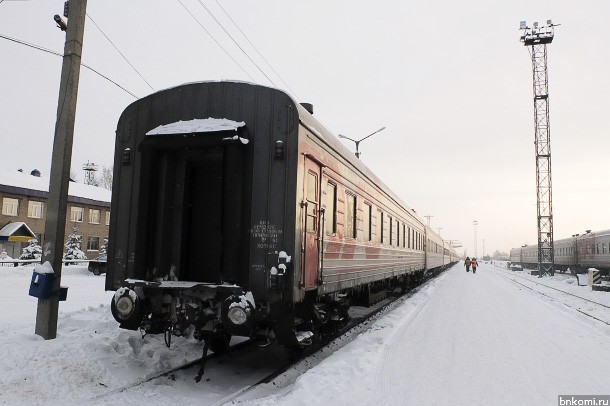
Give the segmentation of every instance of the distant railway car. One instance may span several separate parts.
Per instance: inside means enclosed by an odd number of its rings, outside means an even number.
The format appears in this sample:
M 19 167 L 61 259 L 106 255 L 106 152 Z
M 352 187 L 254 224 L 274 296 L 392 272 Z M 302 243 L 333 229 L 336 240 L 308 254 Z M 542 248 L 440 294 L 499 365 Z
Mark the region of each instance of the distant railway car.
M 117 128 L 106 290 L 116 290 L 112 303 L 112 314 L 124 329 L 141 329 L 148 333 L 181 334 L 193 325 L 195 336 L 210 343 L 216 352 L 225 349 L 231 336 L 264 335 L 291 348 L 302 348 L 317 338 L 324 329 L 345 319 L 350 303 L 369 303 L 393 286 L 409 287 L 430 272 L 453 264 L 458 258 L 451 248 L 445 253 L 442 239 L 423 224 L 420 218 L 389 189 L 306 109 L 280 90 L 242 82 L 202 82 L 183 85 L 152 94 L 129 105 L 120 118 Z
M 577 273 L 586 272 L 588 268 L 595 268 L 607 274 L 610 270 L 610 230 L 595 232 L 588 230 L 585 234 L 554 241 L 554 261 L 556 270 L 564 272 L 569 270 L 573 273 Z M 511 262 L 521 265 L 528 268 L 537 268 L 538 259 L 537 246 L 534 245 L 521 248 L 515 248 L 511 250 Z

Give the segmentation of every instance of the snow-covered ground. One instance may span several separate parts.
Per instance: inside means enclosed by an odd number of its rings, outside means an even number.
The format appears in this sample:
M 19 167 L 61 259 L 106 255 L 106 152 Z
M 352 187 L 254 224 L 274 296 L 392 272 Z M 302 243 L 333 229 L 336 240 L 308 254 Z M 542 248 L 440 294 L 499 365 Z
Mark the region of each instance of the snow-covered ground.
M 593 312 L 608 323 L 610 309 L 596 310 L 601 307 L 547 288 L 539 293 L 529 288 L 538 281 L 610 306 L 610 293 L 593 291 L 587 286 L 577 286 L 575 276 L 563 275 L 542 279 L 482 263 L 475 275 L 465 272 L 461 263 L 423 286 L 393 311 L 371 325 L 368 330 L 287 386 L 280 388 L 271 384 L 245 394 L 232 403 L 259 405 L 300 405 L 323 404 L 346 405 L 438 405 L 487 404 L 556 405 L 559 394 L 610 395 L 610 325 L 586 316 L 578 311 Z M 58 338 L 46 341 L 34 334 L 37 299 L 28 296 L 32 267 L 0 268 L 0 404 L 183 404 L 216 405 L 228 395 L 240 389 L 237 377 L 252 374 L 265 375 L 261 365 L 273 365 L 281 355 L 271 352 L 248 356 L 237 354 L 225 365 L 209 364 L 201 384 L 194 383 L 192 370 L 183 371 L 125 390 L 132 382 L 200 356 L 201 345 L 191 338 L 175 338 L 169 350 L 161 337 L 142 336 L 137 332 L 120 330 L 110 314 L 109 304 L 112 293 L 103 291 L 104 277 L 91 275 L 84 267 L 65 266 L 61 284 L 69 287 L 68 300 L 60 303 Z

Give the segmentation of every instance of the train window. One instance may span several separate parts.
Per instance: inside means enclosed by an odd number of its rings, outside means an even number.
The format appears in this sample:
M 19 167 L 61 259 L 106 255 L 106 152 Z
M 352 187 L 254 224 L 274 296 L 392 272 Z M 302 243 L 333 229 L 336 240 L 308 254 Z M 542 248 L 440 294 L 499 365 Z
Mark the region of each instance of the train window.
M 400 245 L 400 228 L 399 226 L 400 224 L 398 220 L 396 220 L 396 246 L 399 247 Z
M 372 225 L 372 206 L 369 204 L 365 203 L 364 205 L 363 222 L 363 237 L 364 241 L 371 241 L 372 239 L 371 231 Z
M 346 201 L 345 224 L 345 237 L 350 238 L 356 238 L 356 197 L 353 193 L 346 192 Z
M 336 209 L 337 187 L 335 184 L 329 182 L 327 183 L 326 198 L 326 208 L 325 215 L 326 233 L 330 235 L 336 234 Z
M 318 177 L 316 173 L 310 172 L 308 173 L 307 190 L 307 216 L 306 220 L 307 224 L 306 227 L 307 231 L 317 231 L 317 223 L 318 181 Z
M 400 224 L 398 220 L 399 219 L 396 219 L 395 224 L 395 241 L 397 248 L 400 244 Z
M 378 214 L 379 223 L 377 228 L 378 232 L 378 242 L 382 244 L 384 243 L 384 214 L 381 210 Z

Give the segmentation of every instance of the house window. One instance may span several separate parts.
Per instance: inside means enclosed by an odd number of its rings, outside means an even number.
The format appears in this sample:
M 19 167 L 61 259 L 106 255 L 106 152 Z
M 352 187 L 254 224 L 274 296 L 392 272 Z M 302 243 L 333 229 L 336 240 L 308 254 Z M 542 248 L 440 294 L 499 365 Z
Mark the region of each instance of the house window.
M 110 211 L 106 211 L 106 226 L 109 226 L 110 222 Z
M 70 218 L 72 222 L 83 222 L 84 214 L 84 208 L 80 207 L 71 207 L 71 213 Z
M 336 204 L 337 190 L 337 186 L 329 182 L 327 183 L 326 200 L 326 210 L 325 215 L 326 233 L 333 236 L 336 232 Z
M 389 223 L 390 227 L 389 232 L 389 244 L 390 246 L 393 245 L 393 241 L 395 240 L 394 235 L 394 221 L 391 216 L 390 218 L 389 216 Z
M 2 214 L 8 216 L 17 216 L 18 214 L 18 201 L 17 199 L 9 198 L 3 198 Z
M 99 237 L 88 237 L 87 244 L 87 250 L 90 251 L 98 251 L 99 249 Z
M 345 237 L 350 238 L 356 238 L 356 196 L 350 193 L 346 193 L 346 202 L 345 225 Z
M 403 243 L 403 248 L 407 247 L 406 246 L 406 241 L 407 237 L 406 236 L 406 232 L 407 228 L 405 224 L 403 224 L 403 241 L 402 239 Z
M 42 218 L 43 216 L 43 203 L 41 202 L 33 201 L 29 201 L 28 204 L 28 217 L 33 218 Z
M 364 214 L 363 223 L 363 235 L 364 241 L 371 241 L 372 239 L 371 231 L 372 225 L 372 206 L 368 204 L 364 203 L 364 211 L 363 216 Z
M 100 210 L 96 209 L 90 209 L 89 212 L 89 222 L 92 224 L 99 224 L 100 222 Z

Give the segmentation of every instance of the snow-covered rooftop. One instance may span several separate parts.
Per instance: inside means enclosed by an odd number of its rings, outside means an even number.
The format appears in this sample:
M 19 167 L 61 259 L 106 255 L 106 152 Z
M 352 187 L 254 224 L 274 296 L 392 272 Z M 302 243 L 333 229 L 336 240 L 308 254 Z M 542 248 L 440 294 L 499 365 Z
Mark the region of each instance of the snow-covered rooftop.
M 0 185 L 10 186 L 20 188 L 45 192 L 49 192 L 49 177 L 38 177 L 25 173 L 17 171 L 12 171 L 0 170 Z M 111 199 L 111 191 L 100 187 L 72 182 L 69 183 L 69 196 L 77 197 L 110 203 Z
M 1 229 L 0 230 L 0 237 L 5 237 L 10 236 L 20 229 L 23 228 L 25 232 L 28 232 L 31 236 L 35 236 L 35 235 L 32 231 L 27 225 L 26 223 L 22 222 L 14 222 L 8 224 Z

